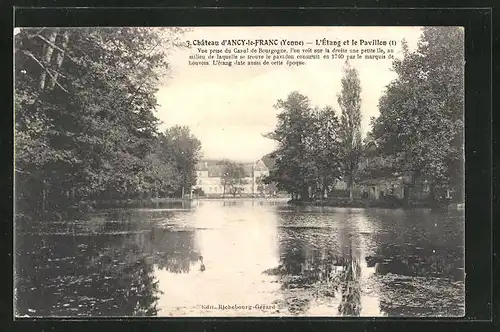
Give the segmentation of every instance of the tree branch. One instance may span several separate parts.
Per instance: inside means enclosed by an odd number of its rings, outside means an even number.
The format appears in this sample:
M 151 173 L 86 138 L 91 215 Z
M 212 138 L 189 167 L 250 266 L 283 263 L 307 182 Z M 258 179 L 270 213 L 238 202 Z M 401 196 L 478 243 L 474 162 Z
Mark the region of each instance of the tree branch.
M 37 37 L 45 42 L 54 48 L 58 50 L 64 54 L 64 56 L 68 58 L 72 61 L 77 64 L 79 64 L 77 60 L 70 56 L 66 54 L 67 52 L 67 51 L 60 47 L 48 40 L 46 38 L 39 34 L 37 34 L 36 37 Z
M 68 93 L 68 92 L 62 85 L 58 83 L 53 74 L 44 66 L 43 65 L 31 52 L 27 51 L 23 51 L 23 52 L 37 62 L 41 68 L 51 76 L 54 80 L 55 84 L 57 84 L 64 92 Z

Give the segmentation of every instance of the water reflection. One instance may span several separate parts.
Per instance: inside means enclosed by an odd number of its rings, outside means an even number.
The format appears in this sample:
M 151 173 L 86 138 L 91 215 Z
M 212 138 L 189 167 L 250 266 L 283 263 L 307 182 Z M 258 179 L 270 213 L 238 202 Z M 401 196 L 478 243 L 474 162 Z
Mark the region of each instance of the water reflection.
M 152 266 L 145 255 L 135 243 L 136 238 L 122 235 L 108 236 L 79 236 L 75 238 L 57 235 L 40 237 L 34 236 L 24 236 L 21 244 L 17 244 L 20 249 L 18 253 L 20 262 L 17 272 L 20 277 L 17 281 L 17 315 L 56 316 L 151 316 L 158 312 L 156 305 L 158 297 L 158 282 L 154 279 Z
M 332 237 L 330 241 L 321 241 L 318 237 L 317 241 L 310 242 L 306 229 L 294 227 L 285 227 L 280 230 L 283 234 L 281 244 L 281 263 L 279 267 L 264 272 L 280 276 L 285 305 L 290 313 L 299 315 L 344 316 L 359 316 L 361 307 L 360 300 L 360 269 L 359 258 L 353 254 L 352 243 L 349 235 L 344 232 L 337 233 L 338 237 Z M 322 229 L 312 228 L 308 230 L 314 233 Z M 322 231 L 329 232 L 327 228 Z
M 367 266 L 374 268 L 379 289 L 381 310 L 390 316 L 463 316 L 465 291 L 464 284 L 464 242 L 463 231 L 465 222 L 463 212 L 453 211 L 442 213 L 436 213 L 425 210 L 403 211 L 372 210 L 367 213 L 368 220 L 371 226 L 377 230 L 369 232 L 366 236 L 369 253 L 366 258 Z
M 359 316 L 361 309 L 361 302 L 360 269 L 359 260 L 352 257 L 352 252 L 347 263 L 344 267 L 344 272 L 341 279 L 342 283 L 342 299 L 338 309 L 340 314 L 343 316 Z
M 201 262 L 197 260 L 190 274 L 183 276 L 159 269 L 155 272 L 160 281 L 160 289 L 167 295 L 160 299 L 161 315 L 202 316 L 246 316 L 263 315 L 260 309 L 218 309 L 219 305 L 235 305 L 252 307 L 258 304 L 272 304 L 280 285 L 274 282 L 275 278 L 262 274 L 262 271 L 277 264 L 276 217 L 273 211 L 248 201 L 229 202 L 219 201 L 201 203 L 197 208 L 196 214 L 192 215 L 189 222 L 184 224 L 184 228 L 194 229 L 195 261 L 201 254 L 206 269 L 201 272 Z M 275 310 L 264 312 L 271 315 L 278 314 Z
M 200 252 L 196 250 L 195 246 L 194 231 L 180 231 L 172 232 L 168 230 L 160 228 L 153 228 L 149 237 L 150 242 L 145 243 L 147 246 L 146 250 L 153 253 L 156 267 L 161 270 L 166 270 L 173 273 L 189 273 L 194 265 L 199 261 Z
M 308 316 L 460 316 L 464 309 L 464 280 L 463 214 L 454 212 L 438 213 L 424 211 L 341 209 L 310 207 L 300 208 L 257 201 L 220 201 L 200 201 L 195 208 L 178 208 L 111 210 L 96 213 L 87 221 L 71 221 L 44 224 L 37 229 L 33 224 L 16 238 L 17 315 L 44 316 L 264 316 L 298 315 Z M 219 305 L 238 305 L 240 308 L 219 309 Z M 263 309 L 254 305 L 269 306 Z

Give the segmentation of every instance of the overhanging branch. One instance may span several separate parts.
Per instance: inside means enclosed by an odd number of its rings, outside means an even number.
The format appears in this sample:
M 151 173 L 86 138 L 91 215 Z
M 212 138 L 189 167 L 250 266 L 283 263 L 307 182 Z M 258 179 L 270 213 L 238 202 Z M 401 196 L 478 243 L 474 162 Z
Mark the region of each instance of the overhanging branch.
M 41 61 L 36 58 L 31 52 L 27 51 L 23 51 L 23 53 L 24 53 L 30 57 L 37 62 L 42 69 L 54 80 L 55 84 L 57 84 L 64 92 L 68 93 L 68 91 L 58 82 L 57 81 L 55 77 L 41 62 Z

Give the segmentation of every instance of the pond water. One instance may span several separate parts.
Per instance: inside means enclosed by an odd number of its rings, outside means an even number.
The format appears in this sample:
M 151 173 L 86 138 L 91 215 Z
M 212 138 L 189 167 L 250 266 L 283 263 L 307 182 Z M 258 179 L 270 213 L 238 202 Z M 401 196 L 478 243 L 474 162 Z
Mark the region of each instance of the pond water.
M 17 227 L 15 240 L 15 304 L 17 317 L 56 316 L 163 316 L 407 316 L 464 316 L 464 211 L 448 211 L 328 208 L 316 207 L 289 207 L 284 202 L 250 201 L 197 201 L 190 207 L 175 206 L 159 209 L 129 209 L 100 211 L 81 221 L 49 222 L 37 227 Z

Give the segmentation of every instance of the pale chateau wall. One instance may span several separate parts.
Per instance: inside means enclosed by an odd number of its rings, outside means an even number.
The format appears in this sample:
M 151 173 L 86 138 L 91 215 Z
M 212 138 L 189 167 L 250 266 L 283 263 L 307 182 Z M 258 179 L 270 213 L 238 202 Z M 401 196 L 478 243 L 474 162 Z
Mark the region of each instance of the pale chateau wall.
M 224 189 L 221 183 L 221 176 L 209 176 L 209 170 L 197 170 L 197 179 L 196 188 L 201 188 L 206 195 L 221 195 L 224 193 Z M 259 167 L 261 170 L 253 170 L 253 177 L 244 177 L 246 183 L 243 190 L 242 194 L 258 194 L 257 185 L 257 179 L 261 176 L 265 176 L 269 175 L 269 171 L 267 169 L 263 170 L 261 169 L 264 168 L 260 162 Z M 227 191 L 226 194 L 230 194 Z

